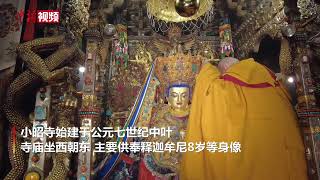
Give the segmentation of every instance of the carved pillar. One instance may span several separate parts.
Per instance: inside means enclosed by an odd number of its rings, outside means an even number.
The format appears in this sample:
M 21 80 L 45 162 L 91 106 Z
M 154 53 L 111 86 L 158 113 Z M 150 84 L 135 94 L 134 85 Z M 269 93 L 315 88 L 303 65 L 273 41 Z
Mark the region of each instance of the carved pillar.
M 98 44 L 101 40 L 99 31 L 95 30 L 89 30 L 84 34 L 86 41 L 86 53 L 85 70 L 83 78 L 84 83 L 83 84 L 82 106 L 80 110 L 80 131 L 85 132 L 80 134 L 79 146 L 81 150 L 81 144 L 89 148 L 86 152 L 79 152 L 78 161 L 78 167 L 77 178 L 83 180 L 90 179 L 91 175 L 91 171 L 95 157 L 94 152 L 94 140 L 91 136 L 90 130 L 94 127 L 98 126 L 100 118 L 101 106 L 98 100 L 96 91 L 98 86 L 97 80 L 98 78 L 98 71 L 97 67 L 99 62 L 98 48 Z
M 305 34 L 303 28 L 297 32 L 293 38 L 294 42 L 291 43 L 293 50 L 294 63 L 294 67 L 296 75 L 296 80 L 298 103 L 297 110 L 299 121 L 302 131 L 304 140 L 308 170 L 309 180 L 315 180 L 320 179 L 319 154 L 320 156 L 320 109 L 316 105 L 316 100 L 314 92 L 315 88 L 311 77 L 311 73 L 309 65 L 309 59 L 307 56 L 307 51 L 306 42 L 307 38 Z

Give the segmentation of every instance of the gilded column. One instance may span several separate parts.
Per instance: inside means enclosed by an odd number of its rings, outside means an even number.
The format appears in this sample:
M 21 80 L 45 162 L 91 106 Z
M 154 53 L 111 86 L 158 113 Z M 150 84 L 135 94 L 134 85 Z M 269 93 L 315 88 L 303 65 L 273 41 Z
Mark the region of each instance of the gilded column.
M 320 109 L 317 107 L 316 102 L 315 94 L 314 93 L 315 89 L 311 75 L 309 63 L 309 59 L 307 55 L 307 51 L 306 42 L 307 38 L 305 33 L 303 29 L 302 29 L 295 33 L 293 40 L 295 42 L 291 43 L 293 50 L 294 63 L 294 67 L 296 75 L 296 84 L 297 88 L 296 90 L 298 99 L 297 114 L 298 112 L 299 121 L 302 131 L 304 140 L 308 170 L 309 180 L 315 180 L 320 179 L 320 169 L 319 165 L 320 151 Z

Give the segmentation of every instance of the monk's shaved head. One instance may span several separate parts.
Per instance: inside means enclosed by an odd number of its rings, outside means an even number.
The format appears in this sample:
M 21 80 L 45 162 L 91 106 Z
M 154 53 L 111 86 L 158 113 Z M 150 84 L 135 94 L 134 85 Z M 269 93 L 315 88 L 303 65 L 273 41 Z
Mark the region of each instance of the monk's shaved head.
M 226 72 L 228 69 L 229 68 L 234 64 L 238 63 L 239 61 L 238 59 L 231 57 L 227 57 L 223 59 L 219 62 L 218 67 L 218 68 L 222 74 Z

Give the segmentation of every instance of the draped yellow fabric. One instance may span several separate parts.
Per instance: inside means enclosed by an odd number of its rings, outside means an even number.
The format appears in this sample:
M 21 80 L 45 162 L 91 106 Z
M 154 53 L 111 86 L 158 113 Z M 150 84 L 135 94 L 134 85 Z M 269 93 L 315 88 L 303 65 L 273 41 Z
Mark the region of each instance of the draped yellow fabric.
M 218 70 L 213 66 L 209 64 L 205 65 L 198 76 L 196 82 L 188 124 L 186 142 L 226 142 L 230 144 L 232 142 L 240 142 L 241 146 L 241 152 L 237 153 L 231 153 L 230 148 L 228 153 L 202 151 L 198 153 L 194 152 L 187 152 L 183 154 L 180 176 L 182 180 L 269 180 L 307 180 L 307 173 L 304 152 L 304 148 L 295 113 L 291 106 L 288 93 L 282 85 L 277 83 L 265 67 L 257 63 L 252 59 L 242 61 L 232 66 L 224 75 L 231 76 L 244 84 L 228 80 L 221 78 Z M 252 85 L 269 83 L 269 87 L 252 87 L 244 86 L 243 84 Z

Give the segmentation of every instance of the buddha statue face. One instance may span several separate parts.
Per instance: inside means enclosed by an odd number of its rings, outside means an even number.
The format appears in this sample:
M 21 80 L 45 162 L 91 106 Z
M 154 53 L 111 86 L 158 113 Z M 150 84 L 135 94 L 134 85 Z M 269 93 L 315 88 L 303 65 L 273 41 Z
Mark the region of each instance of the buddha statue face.
M 186 86 L 182 87 L 181 87 L 174 86 L 169 88 L 168 97 L 168 103 L 172 109 L 177 110 L 186 110 L 188 109 L 190 93 L 189 87 Z

